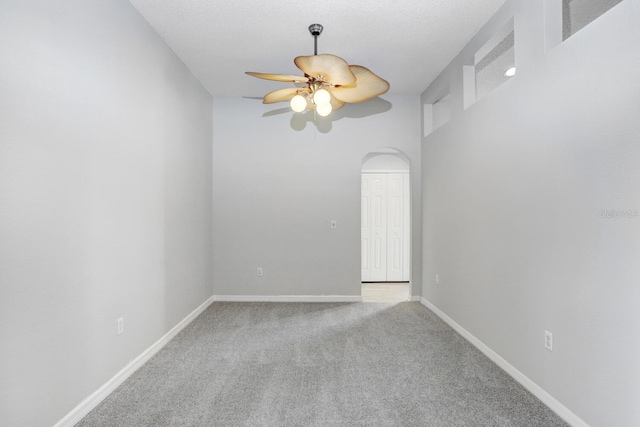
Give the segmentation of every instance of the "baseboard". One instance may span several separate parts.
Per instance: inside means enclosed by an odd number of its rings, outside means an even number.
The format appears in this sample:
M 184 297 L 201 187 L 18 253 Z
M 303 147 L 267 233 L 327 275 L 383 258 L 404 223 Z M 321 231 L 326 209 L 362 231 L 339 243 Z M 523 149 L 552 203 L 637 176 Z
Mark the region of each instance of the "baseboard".
M 430 302 L 424 298 L 420 298 L 421 303 L 432 311 L 468 341 L 477 348 L 491 360 L 539 399 L 559 416 L 573 427 L 590 427 L 587 423 L 562 404 L 547 392 L 518 370 L 494 351 Z
M 259 296 L 237 295 L 224 295 L 211 297 L 187 316 L 156 342 L 126 366 L 105 384 L 84 400 L 57 423 L 53 427 L 72 427 L 77 423 L 93 409 L 132 374 L 158 352 L 165 345 L 209 306 L 213 301 L 264 302 L 362 302 L 361 296 L 328 295 L 324 296 L 304 295 Z M 448 316 L 434 305 L 425 299 L 418 296 L 412 296 L 411 301 L 419 301 L 432 311 L 501 368 L 533 394 L 569 424 L 575 427 L 589 427 L 587 423 L 563 405 L 543 389 L 510 364 L 498 354 Z
M 53 427 L 72 427 L 82 419 L 139 368 L 156 354 L 160 350 L 173 338 L 199 315 L 214 301 L 214 296 L 210 298 L 193 311 L 150 347 L 132 361 L 100 388 L 85 399 L 62 419 Z
M 336 295 L 254 295 L 216 295 L 213 297 L 215 301 L 238 302 L 362 302 L 362 296 Z

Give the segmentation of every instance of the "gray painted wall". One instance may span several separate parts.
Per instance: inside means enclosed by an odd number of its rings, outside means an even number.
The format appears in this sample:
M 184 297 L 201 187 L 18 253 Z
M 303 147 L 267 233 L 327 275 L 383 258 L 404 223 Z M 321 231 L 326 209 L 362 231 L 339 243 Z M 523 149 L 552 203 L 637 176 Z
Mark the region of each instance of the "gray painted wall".
M 127 0 L 50 2 L 22 0 L 3 2 L 0 23 L 0 311 L 0 424 L 7 426 L 51 426 L 212 295 L 211 148 L 212 130 L 212 99 Z M 125 334 L 116 336 L 116 318 L 125 317 Z
M 640 216 L 640 85 L 640 56 L 636 45 L 640 37 L 640 0 L 625 0 L 561 44 L 545 52 L 545 25 L 555 20 L 545 17 L 544 2 L 509 1 L 423 95 L 422 102 L 432 102 L 447 84 L 452 88 L 452 120 L 423 139 L 424 264 L 423 296 L 592 426 L 640 426 L 640 314 Z M 463 112 L 462 69 L 487 37 L 515 12 L 517 76 Z M 554 352 L 549 352 L 543 346 L 545 329 L 554 333 Z
M 546 54 L 542 2 L 509 1 L 422 97 L 427 103 L 450 91 L 451 121 L 424 138 L 421 158 L 419 98 L 384 95 L 383 99 L 345 108 L 316 124 L 253 99 L 215 98 L 212 109 L 210 96 L 127 1 L 51 3 L 25 0 L 5 3 L 0 19 L 0 238 L 0 421 L 6 425 L 41 426 L 55 423 L 211 295 L 360 295 L 360 173 L 362 157 L 381 147 L 396 147 L 412 159 L 413 295 L 423 295 L 591 425 L 639 425 L 640 378 L 639 305 L 640 206 L 639 95 L 636 85 L 640 64 L 631 41 L 639 38 L 640 1 L 627 0 Z M 515 11 L 517 76 L 463 112 L 462 69 L 490 33 Z M 551 354 L 542 347 L 544 329 L 554 332 L 555 348 Z M 125 317 L 125 335 L 115 336 L 116 317 Z M 256 266 L 265 269 L 262 279 L 255 275 Z M 610 218 L 612 210 L 631 213 Z M 329 229 L 331 219 L 339 222 L 336 230 Z
M 286 105 L 263 105 L 259 100 L 238 98 L 214 98 L 214 236 L 214 290 L 216 295 L 360 295 L 360 185 L 361 161 L 367 153 L 381 147 L 394 147 L 405 153 L 411 161 L 413 236 L 413 291 L 417 296 L 421 289 L 421 248 L 420 135 L 419 98 L 383 95 L 382 99 L 376 99 L 357 105 L 349 105 L 331 114 L 330 121 L 319 119 L 318 125 L 292 113 Z M 256 267 L 263 267 L 264 277 L 256 277 Z M 330 220 L 337 220 L 337 229 L 330 230 Z

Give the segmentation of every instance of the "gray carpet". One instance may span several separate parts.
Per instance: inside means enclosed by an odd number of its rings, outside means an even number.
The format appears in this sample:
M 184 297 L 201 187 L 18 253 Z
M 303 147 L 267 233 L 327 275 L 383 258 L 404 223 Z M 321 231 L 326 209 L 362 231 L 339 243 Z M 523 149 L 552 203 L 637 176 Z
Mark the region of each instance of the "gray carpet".
M 239 303 L 217 302 L 212 305 L 80 422 L 78 426 L 443 426 L 567 426 L 562 420 L 420 303 L 383 304 L 379 303 Z

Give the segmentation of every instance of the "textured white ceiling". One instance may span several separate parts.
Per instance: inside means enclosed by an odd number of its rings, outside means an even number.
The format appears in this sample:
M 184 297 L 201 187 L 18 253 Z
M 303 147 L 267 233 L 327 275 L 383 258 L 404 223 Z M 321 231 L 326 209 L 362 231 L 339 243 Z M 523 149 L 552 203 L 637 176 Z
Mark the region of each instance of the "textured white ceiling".
M 295 56 L 313 54 L 313 38 L 307 29 L 311 23 L 321 23 L 325 28 L 318 40 L 318 53 L 330 53 L 344 58 L 348 63 L 367 67 L 390 83 L 390 93 L 405 95 L 419 95 L 429 85 L 504 2 L 500 0 L 328 0 L 313 3 L 296 0 L 129 0 L 133 4 L 209 91 L 213 96 L 236 96 L 261 97 L 268 91 L 286 87 L 287 83 L 265 81 L 245 75 L 245 71 L 291 74 L 301 74 L 292 61 Z

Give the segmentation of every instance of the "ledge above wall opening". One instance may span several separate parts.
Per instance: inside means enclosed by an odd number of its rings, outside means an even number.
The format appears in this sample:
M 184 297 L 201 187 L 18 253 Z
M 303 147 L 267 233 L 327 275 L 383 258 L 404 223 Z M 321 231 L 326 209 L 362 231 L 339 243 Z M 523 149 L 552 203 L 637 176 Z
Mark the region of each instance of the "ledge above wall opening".
M 503 84 L 515 75 L 515 40 L 514 21 L 512 17 L 495 33 L 485 43 L 475 54 L 473 58 L 473 65 L 463 66 L 464 105 L 465 109 Z

